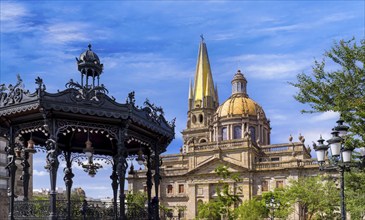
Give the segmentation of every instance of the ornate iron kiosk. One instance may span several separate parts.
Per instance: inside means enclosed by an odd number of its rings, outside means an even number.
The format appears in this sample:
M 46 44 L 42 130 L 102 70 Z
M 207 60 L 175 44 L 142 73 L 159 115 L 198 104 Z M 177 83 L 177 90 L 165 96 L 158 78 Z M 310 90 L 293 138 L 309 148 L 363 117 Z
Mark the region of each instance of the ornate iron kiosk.
M 9 212 L 9 219 L 14 220 L 14 188 L 17 166 L 14 160 L 21 159 L 22 178 L 24 189 L 24 201 L 28 201 L 29 171 L 30 166 L 28 161 L 30 154 L 36 152 L 35 147 L 46 151 L 45 168 L 49 171 L 50 181 L 50 213 L 48 219 L 60 219 L 57 212 L 56 189 L 56 179 L 61 157 L 67 162 L 63 170 L 67 195 L 67 214 L 66 219 L 72 219 L 70 207 L 70 195 L 73 182 L 72 160 L 77 157 L 83 156 L 88 162 L 82 166 L 92 177 L 101 166 L 94 162 L 95 158 L 110 160 L 113 168 L 110 178 L 113 191 L 113 219 L 126 219 L 124 187 L 126 170 L 128 166 L 127 158 L 133 156 L 145 162 L 147 173 L 148 219 L 159 219 L 159 185 L 160 179 L 159 168 L 161 164 L 160 157 L 174 137 L 175 119 L 168 123 L 165 119 L 162 108 L 158 107 L 146 100 L 143 107 L 135 106 L 134 92 L 129 93 L 126 104 L 117 103 L 114 98 L 107 95 L 108 91 L 100 81 L 100 76 L 103 70 L 103 66 L 89 44 L 89 49 L 82 53 L 77 60 L 78 69 L 81 74 L 81 84 L 71 79 L 66 85 L 66 89 L 53 94 L 46 92 L 46 87 L 41 78 L 36 79 L 37 89 L 33 94 L 25 90 L 19 75 L 17 85 L 0 85 L 0 135 L 7 140 L 8 168 L 10 177 L 9 199 L 10 203 Z M 151 198 L 153 183 L 156 197 Z

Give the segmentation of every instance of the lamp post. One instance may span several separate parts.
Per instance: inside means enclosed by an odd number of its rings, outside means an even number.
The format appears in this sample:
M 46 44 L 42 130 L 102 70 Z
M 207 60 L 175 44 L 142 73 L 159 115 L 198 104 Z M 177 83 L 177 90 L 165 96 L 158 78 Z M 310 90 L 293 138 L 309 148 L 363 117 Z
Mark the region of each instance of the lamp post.
M 270 220 L 274 220 L 275 216 L 275 211 L 279 206 L 280 204 L 276 201 L 274 196 L 271 196 L 271 198 L 265 202 L 267 203 L 265 204 L 268 209 L 269 209 L 270 213 Z
M 344 122 L 341 118 L 337 122 L 337 126 L 332 129 L 332 138 L 327 141 L 329 145 L 324 145 L 324 140 L 321 136 L 318 142 L 319 144 L 315 148 L 317 159 L 320 165 L 319 169 L 322 171 L 328 169 L 337 169 L 340 174 L 340 188 L 341 210 L 341 219 L 346 220 L 346 209 L 344 189 L 344 171 L 349 170 L 352 165 L 351 162 L 351 158 L 353 149 L 345 148 L 344 143 L 344 139 L 348 131 L 349 127 L 343 124 Z M 365 147 L 360 148 L 361 158 L 362 162 L 358 164 L 358 167 L 363 167 L 365 160 Z M 326 164 L 327 159 L 326 156 L 328 148 L 331 152 L 331 156 L 328 160 L 330 163 Z

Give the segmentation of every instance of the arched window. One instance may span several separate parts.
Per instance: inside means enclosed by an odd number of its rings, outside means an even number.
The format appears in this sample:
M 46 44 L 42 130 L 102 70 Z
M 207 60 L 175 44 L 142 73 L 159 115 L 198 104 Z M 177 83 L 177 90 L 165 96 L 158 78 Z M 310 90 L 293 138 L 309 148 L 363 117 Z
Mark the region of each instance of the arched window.
M 242 137 L 242 129 L 240 125 L 236 126 L 234 126 L 233 137 L 233 139 L 241 139 Z
M 202 140 L 201 138 L 199 142 L 202 143 L 206 143 L 207 141 L 207 140 L 203 138 Z
M 167 187 L 167 194 L 172 194 L 173 192 L 173 187 L 170 183 Z
M 227 140 L 227 127 L 223 127 L 222 130 L 222 140 Z
M 251 136 L 251 140 L 254 141 L 256 141 L 256 131 L 255 127 L 251 126 L 249 128 Z
M 192 117 L 192 121 L 195 125 L 197 119 L 195 115 L 193 115 Z
M 201 113 L 199 116 L 199 122 L 202 123 L 203 123 L 203 115 Z

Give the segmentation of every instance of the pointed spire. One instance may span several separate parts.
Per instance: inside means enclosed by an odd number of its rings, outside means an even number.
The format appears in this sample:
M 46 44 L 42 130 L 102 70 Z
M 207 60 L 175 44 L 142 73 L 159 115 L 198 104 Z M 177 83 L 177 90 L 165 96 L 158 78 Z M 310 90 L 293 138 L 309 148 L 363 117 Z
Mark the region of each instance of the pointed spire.
M 218 91 L 218 87 L 216 82 L 215 87 L 215 92 L 217 105 L 219 105 L 219 100 Z
M 216 107 L 217 103 L 217 97 L 215 89 L 212 75 L 210 65 L 207 49 L 203 36 L 201 34 L 201 40 L 198 55 L 196 70 L 194 84 L 193 93 L 195 106 L 206 107 L 212 108 Z
M 193 94 L 192 85 L 192 81 L 190 78 L 189 87 L 189 93 L 188 97 L 189 101 L 191 99 L 193 99 Z

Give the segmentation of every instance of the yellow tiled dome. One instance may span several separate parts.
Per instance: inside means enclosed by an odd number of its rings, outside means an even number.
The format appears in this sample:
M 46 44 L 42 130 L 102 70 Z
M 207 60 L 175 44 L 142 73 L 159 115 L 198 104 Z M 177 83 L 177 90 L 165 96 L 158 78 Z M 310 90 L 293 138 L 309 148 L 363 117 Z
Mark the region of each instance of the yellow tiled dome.
M 260 114 L 264 117 L 265 117 L 264 111 L 263 110 L 261 106 L 259 105 L 254 101 L 246 96 L 240 95 L 233 95 L 221 105 L 218 107 L 217 111 L 218 117 L 236 116 L 241 115 L 256 116 Z

